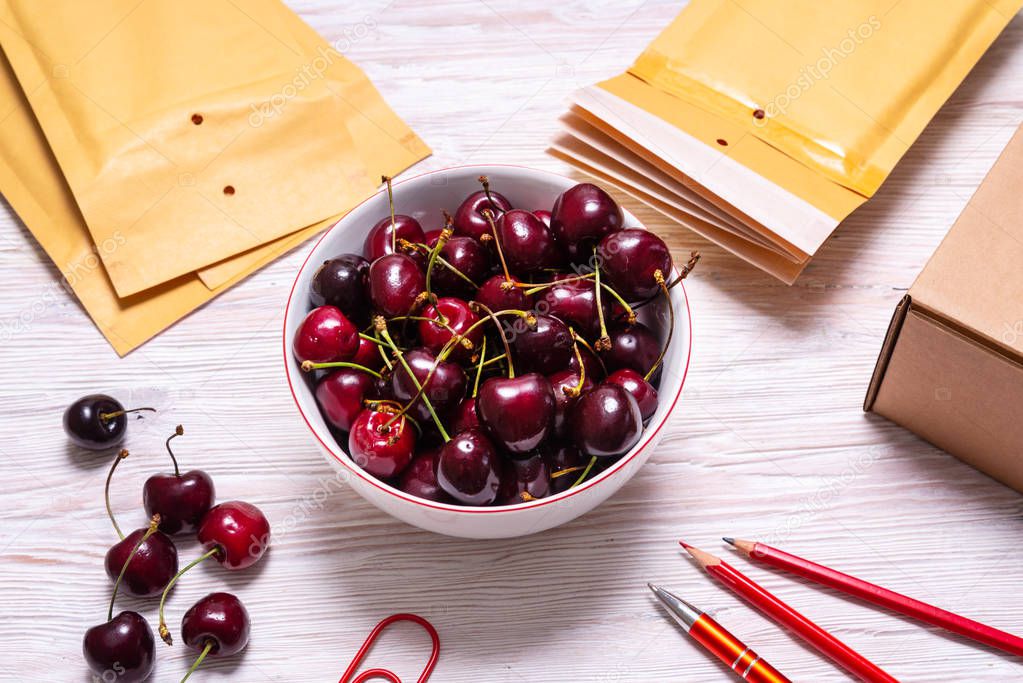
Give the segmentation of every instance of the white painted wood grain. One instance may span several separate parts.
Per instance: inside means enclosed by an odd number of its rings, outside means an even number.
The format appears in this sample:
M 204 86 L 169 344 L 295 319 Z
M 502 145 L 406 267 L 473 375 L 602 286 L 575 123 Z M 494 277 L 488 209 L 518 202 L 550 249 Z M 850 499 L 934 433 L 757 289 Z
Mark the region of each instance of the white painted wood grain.
M 224 588 L 237 592 L 253 613 L 253 639 L 243 656 L 207 665 L 197 680 L 335 681 L 371 625 L 394 611 L 416 611 L 436 623 L 444 645 L 434 681 L 588 681 L 608 683 L 729 679 L 729 674 L 663 618 L 643 587 L 648 579 L 664 584 L 708 610 L 796 680 L 845 680 L 840 672 L 701 575 L 675 546 L 680 537 L 727 556 L 718 536 L 772 537 L 783 547 L 1009 630 L 1022 631 L 1023 498 L 884 420 L 860 413 L 861 399 L 892 310 L 1023 117 L 1023 21 L 1018 16 L 912 149 L 875 199 L 845 222 L 793 288 L 784 286 L 635 203 L 625 203 L 678 250 L 701 249 L 705 257 L 689 282 L 695 341 L 691 374 L 664 444 L 634 480 L 599 509 L 563 528 L 516 541 L 474 542 L 437 537 L 392 520 L 345 489 L 339 491 L 295 413 L 280 370 L 281 310 L 304 248 L 275 263 L 123 360 L 117 359 L 73 299 L 52 289 L 57 273 L 6 205 L 0 216 L 0 321 L 34 310 L 27 329 L 4 342 L 0 448 L 0 679 L 41 681 L 87 681 L 79 645 L 84 628 L 103 619 L 109 588 L 100 562 L 112 538 L 100 497 L 106 462 L 68 447 L 60 430 L 61 410 L 81 393 L 104 389 L 130 404 L 156 404 L 162 412 L 131 425 L 129 457 L 115 484 L 114 502 L 123 525 L 141 525 L 140 483 L 155 468 L 166 468 L 161 441 L 177 422 L 187 426 L 177 452 L 184 465 L 212 472 L 221 499 L 244 498 L 264 508 L 279 534 L 278 543 L 257 569 L 234 575 L 205 566 L 180 583 L 168 608 L 175 628 L 184 609 L 207 591 Z M 437 153 L 417 171 L 470 162 L 511 162 L 573 173 L 543 152 L 570 90 L 619 72 L 678 10 L 678 3 L 629 0 L 440 2 L 300 0 L 290 4 L 330 41 L 370 29 L 347 52 Z M 735 559 L 737 565 L 902 680 L 1023 680 L 1022 662 Z M 427 639 L 410 628 L 400 628 L 372 656 L 414 681 Z M 191 657 L 184 649 L 160 647 L 156 681 L 178 680 Z M 156 605 L 129 602 L 154 620 Z M 326 486 L 332 491 L 318 508 L 309 505 Z M 184 542 L 183 559 L 197 553 L 193 542 Z

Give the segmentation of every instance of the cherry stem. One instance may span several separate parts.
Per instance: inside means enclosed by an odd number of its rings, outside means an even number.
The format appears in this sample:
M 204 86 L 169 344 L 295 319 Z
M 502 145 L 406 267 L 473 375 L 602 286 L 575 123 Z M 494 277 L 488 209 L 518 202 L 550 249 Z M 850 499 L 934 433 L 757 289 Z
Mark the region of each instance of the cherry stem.
M 121 449 L 112 464 L 107 476 L 104 491 L 105 505 L 108 516 L 118 536 L 122 541 L 125 537 L 117 523 L 111 507 L 109 494 L 111 481 L 114 473 L 120 461 L 128 457 L 129 453 L 128 449 Z
M 382 378 L 381 373 L 359 364 L 343 361 L 339 361 L 320 363 L 316 363 L 307 360 L 302 363 L 300 367 L 303 372 L 309 372 L 320 369 L 341 368 L 348 368 L 362 371 L 379 379 Z
M 397 252 L 397 240 L 395 218 L 392 183 L 390 177 L 385 175 L 381 177 L 382 182 L 386 183 L 388 198 L 391 226 L 392 230 L 391 241 L 392 252 Z
M 451 217 L 445 213 L 446 221 L 444 228 L 441 231 L 436 243 L 430 253 L 426 273 L 426 293 L 432 294 L 432 273 L 436 262 L 439 257 L 441 250 L 453 234 L 451 225 L 452 221 Z
M 163 641 L 168 645 L 172 645 L 172 638 L 164 617 L 164 608 L 166 599 L 170 590 L 180 577 L 198 564 L 213 556 L 220 551 L 219 546 L 215 546 L 199 557 L 191 562 L 175 574 L 170 580 L 166 586 L 162 594 L 158 609 L 159 621 L 158 631 Z
M 375 323 L 378 331 L 385 341 L 391 348 L 396 357 L 418 390 L 422 391 L 423 385 L 421 385 L 399 349 L 390 336 L 386 326 L 386 320 L 381 316 L 376 316 Z M 420 397 L 435 423 L 445 443 L 450 441 L 450 437 L 444 426 L 427 396 L 424 394 Z
M 669 290 L 673 288 L 686 278 L 700 260 L 701 256 L 698 251 L 692 251 L 688 262 L 683 266 L 679 275 L 670 283 L 666 286 Z M 650 303 L 655 300 L 660 296 L 660 291 L 658 293 L 633 306 L 634 310 L 640 308 Z
M 124 575 L 131 561 L 137 553 L 142 544 L 157 531 L 161 519 L 159 514 L 154 514 L 146 531 L 136 543 L 124 563 L 115 582 L 114 587 L 108 609 L 108 613 L 107 620 L 110 621 L 113 617 L 113 611 L 118 590 Z
M 602 290 L 599 263 L 594 270 L 595 296 L 600 336 L 595 343 L 594 347 L 600 350 L 606 350 L 610 349 L 611 343 L 607 330 L 603 312 L 602 299 L 601 294 Z M 594 261 L 598 259 L 596 247 L 594 249 Z
M 141 411 L 157 412 L 155 408 L 145 407 L 140 408 L 123 410 L 107 413 L 99 413 L 99 419 L 103 422 L 107 422 L 110 420 L 120 416 Z
M 483 209 L 482 214 L 487 220 L 490 226 L 506 282 L 510 283 L 514 283 L 509 271 L 498 236 L 495 223 L 493 219 L 494 213 L 488 209 Z
M 586 339 L 573 332 L 572 334 L 574 342 L 580 343 L 589 350 L 591 354 L 595 357 L 600 364 L 604 375 L 607 375 L 607 368 L 602 359 L 595 351 L 591 345 L 586 340 Z
M 579 378 L 575 387 L 563 387 L 564 393 L 570 397 L 577 397 L 581 394 L 585 381 L 585 364 L 583 361 L 577 340 L 578 336 L 570 326 L 570 332 L 573 339 L 573 349 L 579 368 Z
M 573 488 L 581 484 L 586 478 L 589 474 L 596 462 L 598 456 L 592 456 L 588 464 L 583 472 L 579 478 L 574 482 L 570 488 Z
M 675 324 L 674 308 L 671 299 L 669 290 L 665 282 L 663 275 L 659 269 L 654 271 L 654 276 L 660 287 L 668 309 L 669 321 L 668 333 L 664 344 L 656 360 L 644 377 L 649 383 L 650 379 L 662 363 L 672 340 Z
M 369 341 L 379 346 L 383 343 L 380 340 L 373 336 L 360 332 L 359 335 L 360 339 L 365 339 L 363 340 Z
M 552 480 L 553 479 L 557 478 L 576 472 L 583 470 L 585 468 L 582 466 L 575 466 L 553 472 L 550 476 Z
M 503 327 L 498 319 L 496 314 L 487 306 L 479 302 L 474 302 L 477 307 L 483 310 L 489 319 L 493 322 L 496 327 L 503 346 L 508 365 L 508 378 L 513 379 L 515 375 L 511 352 L 509 343 Z M 526 313 L 528 323 L 528 318 L 531 314 Z
M 499 209 L 498 208 L 491 195 L 490 188 L 489 179 L 487 175 L 482 175 L 477 179 L 483 187 L 484 194 L 487 198 L 488 202 L 495 212 Z
M 486 364 L 487 339 L 485 335 L 481 344 L 480 358 L 475 377 L 473 390 L 472 394 L 472 398 L 476 398 L 478 391 L 483 368 Z
M 208 639 L 205 643 L 203 649 L 197 658 L 181 680 L 181 683 L 185 683 L 188 679 L 199 667 L 211 650 L 215 643 L 212 639 Z
M 611 287 L 604 283 L 600 283 L 600 288 L 608 292 L 624 309 L 627 317 L 627 321 L 630 326 L 636 323 L 636 315 L 633 309 L 619 293 Z
M 177 425 L 173 434 L 167 438 L 165 445 L 166 449 L 170 456 L 174 465 L 175 476 L 180 478 L 180 473 L 177 461 L 170 445 L 171 440 L 178 436 L 184 435 L 183 425 Z
M 545 289 L 564 283 L 590 279 L 596 277 L 594 272 L 568 277 L 544 283 L 515 283 L 515 286 L 522 287 L 527 287 L 526 295 L 533 295 Z

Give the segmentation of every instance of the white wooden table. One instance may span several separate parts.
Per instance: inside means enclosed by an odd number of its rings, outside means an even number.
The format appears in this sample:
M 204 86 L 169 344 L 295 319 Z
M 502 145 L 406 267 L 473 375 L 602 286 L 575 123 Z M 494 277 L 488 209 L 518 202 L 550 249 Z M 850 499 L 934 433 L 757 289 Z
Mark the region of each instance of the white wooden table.
M 177 446 L 182 463 L 211 471 L 221 500 L 242 498 L 263 507 L 277 531 L 278 543 L 257 569 L 231 575 L 214 566 L 201 567 L 180 584 L 167 608 L 175 631 L 183 610 L 211 589 L 236 591 L 252 612 L 254 637 L 244 655 L 208 664 L 195 680 L 335 681 L 370 628 L 385 615 L 404 610 L 427 616 L 439 630 L 444 647 L 434 681 L 624 681 L 729 680 L 729 673 L 666 620 L 643 584 L 652 579 L 709 610 L 795 680 L 845 680 L 842 673 L 709 580 L 678 549 L 679 537 L 730 558 L 720 535 L 769 538 L 785 548 L 1009 630 L 1023 631 L 1023 498 L 859 406 L 891 312 L 1023 117 L 1023 17 L 1016 18 L 873 199 L 838 230 L 796 285 L 788 288 L 631 201 L 625 203 L 679 251 L 699 248 L 705 257 L 688 283 L 695 333 L 692 371 L 662 446 L 633 481 L 599 509 L 562 528 L 519 540 L 474 542 L 436 536 L 399 523 L 336 484 L 292 406 L 281 370 L 280 335 L 284 302 L 305 248 L 286 256 L 127 357 L 118 360 L 73 298 L 54 286 L 58 273 L 6 205 L 0 215 L 0 322 L 34 311 L 29 325 L 0 346 L 4 371 L 0 455 L 0 679 L 81 682 L 89 678 L 81 656 L 82 632 L 104 618 L 109 589 L 101 558 L 114 537 L 103 512 L 102 488 L 107 462 L 70 448 L 60 429 L 61 412 L 75 397 L 101 390 L 162 411 L 130 425 L 129 457 L 115 481 L 113 501 L 123 525 L 141 525 L 141 482 L 153 471 L 167 467 L 161 441 L 179 421 L 188 430 Z M 678 10 L 678 2 L 493 0 L 445 2 L 296 0 L 291 5 L 328 40 L 353 35 L 348 53 L 436 152 L 417 171 L 470 162 L 511 162 L 573 173 L 543 152 L 570 90 L 619 72 Z M 733 558 L 734 563 L 901 680 L 1023 680 L 1023 662 Z M 398 627 L 371 657 L 414 681 L 428 641 L 412 627 Z M 193 653 L 159 645 L 156 681 L 179 680 Z M 155 604 L 123 601 L 155 623 Z M 197 554 L 194 541 L 181 544 L 183 561 Z

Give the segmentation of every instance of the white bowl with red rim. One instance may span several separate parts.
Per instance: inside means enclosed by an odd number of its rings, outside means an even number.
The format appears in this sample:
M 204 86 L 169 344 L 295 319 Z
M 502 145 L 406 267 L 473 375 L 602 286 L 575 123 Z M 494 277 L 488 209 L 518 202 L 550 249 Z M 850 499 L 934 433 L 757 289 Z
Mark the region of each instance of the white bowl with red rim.
M 689 365 L 691 346 L 691 320 L 687 297 L 682 283 L 669 291 L 675 315 L 675 328 L 671 345 L 665 357 L 658 390 L 659 407 L 647 423 L 640 441 L 614 464 L 578 486 L 549 497 L 509 506 L 471 507 L 438 503 L 412 496 L 365 472 L 347 455 L 347 445 L 337 442 L 317 406 L 309 373 L 303 373 L 290 348 L 296 330 L 312 306 L 307 295 L 312 278 L 321 262 L 345 253 L 362 253 L 363 241 L 371 226 L 389 213 L 386 190 L 381 190 L 351 210 L 322 236 L 304 261 L 289 295 L 284 322 L 283 347 L 286 375 L 297 409 L 323 454 L 357 493 L 388 514 L 417 527 L 445 535 L 469 538 L 503 538 L 523 536 L 565 524 L 594 508 L 627 483 L 651 455 L 680 396 Z M 557 196 L 578 182 L 559 174 L 517 166 L 501 165 L 474 165 L 431 171 L 394 184 L 395 211 L 415 217 L 426 231 L 442 227 L 441 208 L 453 212 L 467 195 L 480 189 L 479 175 L 488 175 L 492 189 L 506 196 L 516 208 L 550 210 Z M 638 318 L 665 339 L 669 322 L 667 305 L 662 298 L 640 309 Z M 643 227 L 636 217 L 623 207 L 626 227 Z

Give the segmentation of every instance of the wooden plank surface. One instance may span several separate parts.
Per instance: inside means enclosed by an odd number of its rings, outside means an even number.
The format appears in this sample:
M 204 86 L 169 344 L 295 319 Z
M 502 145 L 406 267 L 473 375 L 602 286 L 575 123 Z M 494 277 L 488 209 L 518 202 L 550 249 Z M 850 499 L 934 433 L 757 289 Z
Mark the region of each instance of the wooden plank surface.
M 0 213 L 0 319 L 4 372 L 0 459 L 3 499 L 0 548 L 0 680 L 89 681 L 81 656 L 81 633 L 104 618 L 109 591 L 101 560 L 114 536 L 103 513 L 102 486 L 107 462 L 68 446 L 59 426 L 63 407 L 82 394 L 105 390 L 131 405 L 155 405 L 162 412 L 131 423 L 127 445 L 133 452 L 115 481 L 113 500 L 123 526 L 142 524 L 141 483 L 150 472 L 167 468 L 161 440 L 180 422 L 188 430 L 177 450 L 184 467 L 203 467 L 215 477 L 220 500 L 246 499 L 265 509 L 277 533 L 276 545 L 263 563 L 245 573 L 202 566 L 180 584 L 167 608 L 174 628 L 191 602 L 213 589 L 234 590 L 252 611 L 254 637 L 243 656 L 209 663 L 195 680 L 335 681 L 373 624 L 397 610 L 426 615 L 440 631 L 444 649 L 434 680 L 460 682 L 729 680 L 729 674 L 665 620 L 643 584 L 649 579 L 674 589 L 713 614 L 796 680 L 845 680 L 844 675 L 700 574 L 675 545 L 680 537 L 730 558 L 720 535 L 773 539 L 777 545 L 1008 630 L 1023 631 L 1023 498 L 859 406 L 891 312 L 1023 117 L 1023 18 L 1017 17 L 913 147 L 875 199 L 844 223 L 793 288 L 782 285 L 632 201 L 622 200 L 680 253 L 698 247 L 705 257 L 687 285 L 694 319 L 693 363 L 685 391 L 660 448 L 634 480 L 598 509 L 565 527 L 523 539 L 479 543 L 436 536 L 396 522 L 335 482 L 292 406 L 282 372 L 280 344 L 283 305 L 306 246 L 278 261 L 124 359 L 117 359 L 75 301 L 56 285 L 58 273 L 6 205 Z M 476 162 L 516 163 L 573 174 L 543 152 L 569 91 L 621 71 L 679 8 L 674 2 L 378 1 L 295 0 L 289 4 L 330 41 L 340 40 L 393 106 L 436 151 L 417 171 Z M 902 680 L 1023 680 L 1022 662 L 736 559 L 734 563 Z M 398 627 L 371 657 L 414 681 L 427 640 L 411 628 Z M 192 653 L 159 645 L 156 681 L 179 680 Z M 156 605 L 123 601 L 154 621 Z M 179 544 L 184 561 L 198 553 L 193 540 Z

